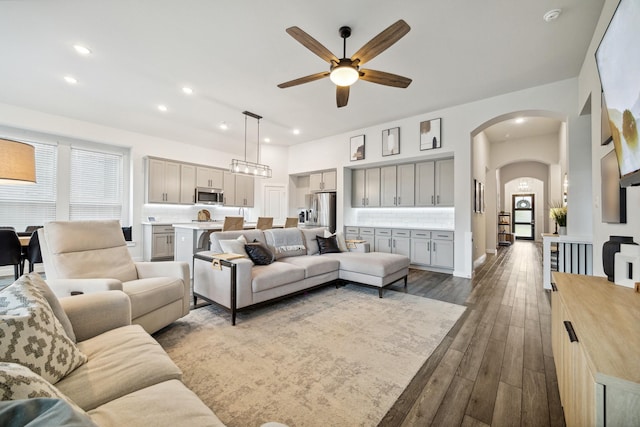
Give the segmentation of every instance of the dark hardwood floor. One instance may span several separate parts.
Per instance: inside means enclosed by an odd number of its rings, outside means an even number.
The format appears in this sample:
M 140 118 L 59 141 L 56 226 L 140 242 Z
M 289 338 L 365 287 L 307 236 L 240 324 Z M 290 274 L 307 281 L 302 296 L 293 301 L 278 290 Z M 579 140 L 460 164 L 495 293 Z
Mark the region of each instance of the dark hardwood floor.
M 548 293 L 542 289 L 540 244 L 519 241 L 510 247 L 501 248 L 496 256 L 488 256 L 484 264 L 476 269 L 473 279 L 462 279 L 443 274 L 416 270 L 412 270 L 409 277 L 408 293 L 468 306 L 467 311 L 427 361 L 378 427 L 406 426 L 563 426 L 564 422 L 551 347 L 550 324 L 550 302 Z M 398 284 L 391 288 L 402 292 L 402 287 Z

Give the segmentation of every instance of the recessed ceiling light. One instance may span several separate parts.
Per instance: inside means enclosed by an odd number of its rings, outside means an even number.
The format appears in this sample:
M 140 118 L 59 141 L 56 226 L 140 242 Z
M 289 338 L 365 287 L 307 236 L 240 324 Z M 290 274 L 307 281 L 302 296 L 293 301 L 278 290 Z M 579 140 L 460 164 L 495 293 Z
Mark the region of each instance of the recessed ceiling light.
M 525 122 L 525 119 L 521 117 L 515 119 L 515 123 L 520 124 Z
M 271 139 L 267 137 L 268 138 L 264 138 L 264 142 L 266 143 L 270 143 L 271 141 Z
M 157 109 L 163 112 L 167 112 L 168 110 L 167 106 L 163 104 L 158 105 Z
M 83 55 L 87 55 L 91 54 L 91 50 L 88 48 L 84 46 L 77 44 L 73 46 L 77 53 Z
M 189 87 L 183 87 L 182 89 L 183 93 L 187 94 L 188 95 L 194 94 L 193 93 L 193 89 Z
M 73 85 L 78 83 L 77 79 L 71 76 L 65 76 L 64 79 L 66 82 Z
M 300 130 L 298 129 L 293 129 L 293 133 L 294 135 L 298 135 L 300 134 Z
M 557 19 L 560 15 L 562 11 L 561 9 L 552 9 L 545 13 L 543 16 L 544 21 L 549 22 L 550 22 Z
M 226 122 L 221 122 L 219 126 L 220 129 L 223 130 L 227 130 L 228 128 L 228 124 L 227 126 Z

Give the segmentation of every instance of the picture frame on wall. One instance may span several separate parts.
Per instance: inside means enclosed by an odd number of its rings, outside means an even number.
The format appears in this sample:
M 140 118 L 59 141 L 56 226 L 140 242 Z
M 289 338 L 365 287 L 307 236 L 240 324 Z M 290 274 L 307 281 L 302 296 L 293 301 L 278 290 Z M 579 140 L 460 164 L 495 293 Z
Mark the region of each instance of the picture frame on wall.
M 482 213 L 482 215 L 485 211 L 485 188 L 484 184 L 480 182 L 480 213 Z
M 394 128 L 388 129 L 382 131 L 382 156 L 386 156 L 395 155 L 400 153 L 400 130 L 399 126 Z
M 359 135 L 350 138 L 350 160 L 354 161 L 365 160 L 365 135 Z
M 441 148 L 441 118 L 424 121 L 420 123 L 420 149 L 421 151 L 439 148 Z
M 473 196 L 474 194 L 473 203 L 473 213 L 477 213 L 478 211 L 479 194 L 478 189 L 478 182 L 474 177 L 473 184 Z

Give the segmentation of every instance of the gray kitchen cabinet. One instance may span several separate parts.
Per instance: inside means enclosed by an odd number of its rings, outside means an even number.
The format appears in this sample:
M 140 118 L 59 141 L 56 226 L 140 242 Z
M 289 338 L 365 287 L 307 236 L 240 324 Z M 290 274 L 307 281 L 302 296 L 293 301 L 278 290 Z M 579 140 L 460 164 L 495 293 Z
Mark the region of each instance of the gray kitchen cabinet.
M 330 191 L 336 191 L 337 185 L 337 175 L 336 170 L 332 171 L 321 172 L 310 174 L 309 178 L 309 189 L 311 192 Z
M 223 188 L 223 175 L 224 171 L 220 169 L 210 168 L 198 166 L 196 173 L 196 187 Z
M 236 206 L 235 192 L 236 194 L 236 175 L 231 173 L 232 172 L 225 171 L 223 175 L 223 204 L 226 206 Z
M 383 229 L 375 228 L 375 251 L 377 252 L 392 253 L 392 239 L 391 235 L 392 235 L 391 229 Z
M 158 159 L 148 158 L 147 162 L 146 187 L 147 203 L 180 203 L 180 163 Z
M 380 168 L 372 168 L 370 169 L 360 169 L 352 171 L 352 207 L 380 207 Z
M 408 257 L 410 256 L 410 230 L 390 229 L 380 229 L 376 228 L 375 233 L 376 251 L 379 252 L 395 253 L 404 255 Z
M 380 205 L 384 207 L 409 206 L 414 206 L 414 164 L 380 167 Z
M 254 178 L 250 176 L 236 175 L 235 190 L 235 205 L 242 207 L 254 207 Z
M 435 163 L 431 161 L 417 163 L 415 166 L 415 206 L 435 206 Z
M 187 164 L 182 164 L 180 167 L 181 172 L 180 183 L 180 204 L 191 204 L 195 203 L 196 172 L 196 166 Z
M 454 183 L 454 159 L 446 159 L 444 160 L 439 160 L 435 162 L 435 182 L 436 206 L 454 206 L 454 194 L 455 190 Z
M 146 261 L 173 260 L 174 254 L 174 228 L 170 225 L 164 225 L 144 224 L 144 240 L 143 253 L 145 262 Z
M 411 261 L 413 264 L 436 267 L 440 268 L 453 269 L 454 265 L 454 243 L 453 241 L 454 233 L 450 231 L 445 231 L 411 230 Z
M 454 206 L 454 159 L 444 159 L 442 160 L 420 162 L 415 165 L 415 206 Z

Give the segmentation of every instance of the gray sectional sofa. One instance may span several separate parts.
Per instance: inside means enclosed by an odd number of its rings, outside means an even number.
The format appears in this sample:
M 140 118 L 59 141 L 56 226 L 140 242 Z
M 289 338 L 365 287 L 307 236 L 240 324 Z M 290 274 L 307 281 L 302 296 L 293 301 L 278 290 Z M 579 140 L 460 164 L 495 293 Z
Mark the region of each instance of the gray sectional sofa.
M 348 282 L 378 288 L 380 299 L 383 295 L 383 288 L 403 278 L 406 287 L 410 259 L 403 255 L 373 252 L 369 253 L 353 252 L 327 253 L 320 255 L 316 237 L 324 234 L 325 228 L 297 229 L 290 229 L 250 230 L 218 232 L 211 234 L 211 250 L 194 254 L 194 268 L 193 289 L 194 301 L 201 298 L 225 307 L 231 311 L 231 322 L 235 324 L 236 312 L 287 296 L 332 283 L 337 284 Z M 275 255 L 276 261 L 268 265 L 255 265 L 249 258 L 239 258 L 221 262 L 221 268 L 212 268 L 212 261 L 216 255 L 224 252 L 220 242 L 237 239 L 243 235 L 247 242 L 259 242 L 265 244 Z

